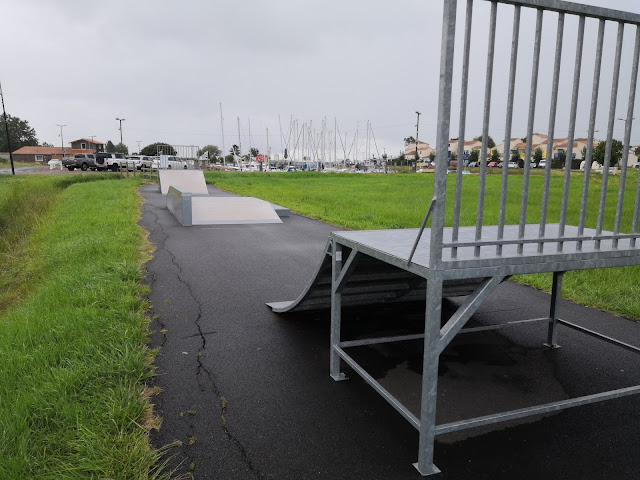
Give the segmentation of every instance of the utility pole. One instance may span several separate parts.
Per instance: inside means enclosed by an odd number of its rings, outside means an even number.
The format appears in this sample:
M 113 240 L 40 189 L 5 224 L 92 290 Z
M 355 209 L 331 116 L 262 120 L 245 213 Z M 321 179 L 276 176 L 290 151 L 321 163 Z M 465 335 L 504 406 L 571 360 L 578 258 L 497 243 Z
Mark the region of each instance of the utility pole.
M 222 133 L 222 152 L 223 166 L 226 166 L 226 152 L 225 148 L 224 127 L 224 120 L 222 110 L 222 106 L 221 102 L 219 103 L 220 109 L 221 133 Z
M 141 140 L 137 140 L 136 142 L 138 143 L 138 153 L 140 153 L 141 147 Z
M 12 149 L 11 149 L 9 133 L 7 117 L 4 103 L 4 99 L 2 91 L 1 84 L 0 85 L 0 98 L 2 99 L 3 117 L 4 115 L 5 128 L 7 139 L 7 145 L 9 152 L 12 174 L 15 175 L 14 162 L 13 163 Z
M 417 116 L 416 131 L 416 148 L 415 157 L 416 163 L 418 162 L 419 158 L 418 147 L 419 127 L 419 118 L 422 112 L 416 111 Z
M 59 127 L 60 127 L 61 147 L 61 157 L 64 156 L 64 149 L 63 132 L 63 127 L 64 127 L 68 126 L 66 125 L 55 124 Z
M 269 130 L 270 129 L 266 128 L 266 139 L 267 151 L 265 157 L 265 162 L 268 170 L 269 168 L 270 170 L 270 156 L 269 137 Z
M 119 121 L 120 138 L 120 142 L 121 146 L 123 142 L 122 129 L 122 121 L 126 120 L 123 118 L 116 118 L 117 121 Z

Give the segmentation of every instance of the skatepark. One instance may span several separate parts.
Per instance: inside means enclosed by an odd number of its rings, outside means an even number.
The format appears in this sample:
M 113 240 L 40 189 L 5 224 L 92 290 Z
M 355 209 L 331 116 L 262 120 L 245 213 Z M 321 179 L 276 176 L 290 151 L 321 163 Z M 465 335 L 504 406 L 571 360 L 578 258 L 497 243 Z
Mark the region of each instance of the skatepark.
M 627 162 L 622 162 L 616 195 L 607 200 L 616 108 L 627 108 L 623 158 L 629 152 L 640 51 L 640 17 L 625 12 L 549 0 L 491 2 L 486 83 L 475 224 L 462 218 L 464 163 L 458 160 L 454 179 L 448 181 L 449 154 L 464 159 L 472 18 L 475 2 L 469 0 L 463 26 L 456 28 L 458 0 L 444 1 L 436 156 L 432 195 L 420 227 L 346 232 L 297 215 L 282 220 L 266 202 L 233 198 L 189 177 L 167 187 L 173 172 L 161 173 L 160 188 L 142 188 L 147 202 L 142 223 L 159 249 L 150 263 L 152 302 L 157 312 L 155 343 L 163 349 L 158 361 L 158 383 L 164 390 L 160 407 L 165 422 L 156 439 L 162 446 L 176 442 L 175 464 L 201 478 L 407 478 L 434 475 L 451 478 L 638 478 L 638 456 L 626 443 L 637 444 L 639 372 L 635 366 L 640 348 L 637 324 L 564 301 L 561 286 L 566 272 L 640 265 L 639 245 L 640 187 L 627 182 Z M 535 49 L 531 61 L 530 101 L 518 217 L 506 215 L 510 172 L 506 160 L 502 164 L 498 221 L 485 217 L 488 140 L 498 5 L 513 7 L 513 37 L 506 113 L 505 145 L 511 141 L 521 8 L 537 9 Z M 552 152 L 557 110 L 565 15 L 578 21 L 573 85 L 562 188 L 551 189 L 551 161 L 544 168 L 541 193 L 529 189 L 544 13 L 559 14 L 546 151 Z M 589 205 L 590 172 L 599 97 L 605 21 L 619 25 L 610 93 L 606 151 L 601 175 L 599 203 Z M 580 183 L 571 174 L 580 89 L 585 23 L 588 18 L 599 23 L 585 166 Z M 617 105 L 625 23 L 634 26 L 637 34 L 627 103 Z M 512 275 L 552 274 L 551 296 L 511 283 Z M 576 215 L 568 213 L 571 183 L 582 188 Z M 453 105 L 454 69 L 461 72 L 459 113 Z M 449 152 L 452 120 L 458 122 L 458 152 Z M 624 214 L 625 190 L 634 206 L 632 214 Z M 275 223 L 249 216 L 265 209 Z M 529 213 L 529 202 L 541 204 L 535 215 Z
M 329 375 L 330 314 L 324 309 L 282 315 L 272 312 L 266 303 L 296 298 L 314 276 L 333 227 L 295 214 L 282 219 L 282 224 L 182 226 L 166 207 L 166 199 L 153 184 L 141 189 L 145 201 L 142 222 L 157 250 L 147 266 L 154 310 L 153 345 L 162 347 L 156 360 L 158 385 L 163 389 L 155 404 L 164 422 L 153 437 L 156 446 L 175 444 L 167 452 L 180 472 L 192 472 L 195 478 L 345 478 L 420 478 L 411 464 L 416 461 L 418 433 L 355 373 L 347 370 L 348 382 L 335 382 Z M 640 383 L 635 355 L 565 328 L 560 334 L 561 349 L 545 350 L 546 325 L 540 323 L 508 330 L 471 333 L 457 338 L 441 356 L 438 423 L 560 400 Z M 638 429 L 640 407 L 633 396 L 622 399 L 437 437 L 435 457 L 443 478 L 636 478 L 640 468 Z M 376 379 L 418 415 L 423 341 L 413 339 L 402 344 L 361 346 L 352 354 Z M 343 312 L 344 339 L 363 338 L 381 330 L 388 335 L 412 334 L 424 327 L 424 301 L 380 308 L 350 307 Z M 470 324 L 477 327 L 547 315 L 550 295 L 508 282 L 502 284 L 475 314 Z M 562 317 L 638 346 L 640 335 L 636 323 L 561 300 L 559 307 Z M 461 300 L 444 301 L 443 316 L 453 315 Z M 208 191 L 212 197 L 229 198 L 233 196 L 209 186 Z

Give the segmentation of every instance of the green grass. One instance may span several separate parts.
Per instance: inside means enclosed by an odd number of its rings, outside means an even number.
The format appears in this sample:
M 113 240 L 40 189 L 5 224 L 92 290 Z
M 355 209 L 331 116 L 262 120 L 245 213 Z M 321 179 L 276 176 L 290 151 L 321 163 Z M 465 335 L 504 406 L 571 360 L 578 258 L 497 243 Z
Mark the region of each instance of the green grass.
M 247 196 L 255 196 L 288 207 L 294 211 L 341 227 L 358 230 L 366 229 L 419 228 L 432 196 L 433 174 L 364 175 L 309 173 L 305 172 L 269 173 L 205 172 L 207 181 L 223 189 Z M 628 267 L 575 272 L 568 272 L 563 279 L 563 296 L 577 302 L 640 320 L 640 267 Z M 479 176 L 474 175 L 464 176 L 461 219 L 462 225 L 475 225 Z M 501 179 L 499 175 L 488 175 L 486 179 L 485 224 L 498 224 Z M 507 198 L 506 222 L 516 225 L 519 221 L 523 175 L 510 176 Z M 530 194 L 527 208 L 527 223 L 538 223 L 542 196 L 543 178 L 540 172 L 533 172 L 530 181 Z M 567 223 L 578 225 L 582 176 L 572 175 Z M 595 227 L 600 194 L 601 178 L 594 176 L 590 182 L 588 204 L 587 226 Z M 628 179 L 623 214 L 623 231 L 629 231 L 638 174 L 633 171 Z M 609 177 L 609 181 L 604 228 L 612 231 L 619 177 Z M 551 274 L 537 274 L 516 277 L 518 281 L 549 291 L 551 287 Z M 448 193 L 446 211 L 446 224 L 452 225 L 454 178 L 451 174 L 448 178 Z M 562 190 L 562 178 L 560 173 L 555 171 L 551 179 L 550 198 L 560 199 Z M 549 204 L 548 223 L 558 222 L 560 216 L 560 201 Z
M 0 478 L 66 479 L 71 478 L 140 479 L 155 478 L 159 454 L 150 447 L 147 432 L 154 422 L 144 381 L 151 375 L 151 353 L 147 349 L 146 287 L 142 285 L 142 265 L 151 249 L 137 223 L 140 201 L 135 180 L 104 180 L 104 175 L 86 176 L 0 176 L 0 289 L 3 293 L 0 309 L 0 429 Z
M 14 161 L 14 167 L 25 167 L 44 166 L 48 167 L 48 164 L 45 162 L 20 162 Z M 6 159 L 0 156 L 0 168 L 10 168 L 11 166 L 10 159 Z

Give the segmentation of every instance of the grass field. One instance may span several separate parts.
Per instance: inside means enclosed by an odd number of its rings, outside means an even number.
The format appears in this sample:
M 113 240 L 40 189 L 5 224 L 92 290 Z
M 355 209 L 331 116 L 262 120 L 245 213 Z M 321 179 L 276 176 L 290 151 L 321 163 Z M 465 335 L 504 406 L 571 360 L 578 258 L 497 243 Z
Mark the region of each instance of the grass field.
M 142 284 L 142 264 L 151 252 L 143 231 L 137 225 L 140 201 L 135 180 L 106 180 L 109 176 L 96 174 L 89 176 L 0 176 L 0 414 L 0 478 L 69 479 L 73 478 L 128 479 L 159 478 L 157 463 L 159 456 L 149 445 L 148 430 L 154 423 L 145 381 L 151 374 L 152 353 L 147 350 L 146 288 Z
M 288 207 L 294 211 L 344 228 L 357 229 L 415 228 L 420 226 L 432 196 L 432 174 L 362 175 L 295 172 L 286 173 L 256 173 L 206 172 L 207 181 L 223 189 L 247 196 L 255 196 Z M 577 302 L 640 320 L 640 267 L 627 267 L 591 271 L 569 272 L 564 277 L 563 296 Z M 479 176 L 464 176 L 461 223 L 466 226 L 475 224 Z M 485 202 L 485 224 L 497 224 L 500 198 L 500 175 L 488 175 Z M 506 217 L 508 223 L 519 223 L 522 176 L 510 176 Z M 537 172 L 531 178 L 528 208 L 528 223 L 539 223 L 543 177 Z M 567 223 L 578 225 L 582 176 L 575 175 L 572 179 Z M 591 183 L 588 205 L 587 225 L 595 227 L 600 191 L 600 178 L 594 176 Z M 619 177 L 609 177 L 605 229 L 612 229 Z M 623 211 L 626 226 L 630 225 L 637 173 L 631 171 Z M 551 274 L 537 274 L 517 277 L 517 281 L 550 291 Z M 451 174 L 448 178 L 448 191 L 446 223 L 451 226 L 453 207 L 452 201 L 455 177 Z M 551 198 L 560 198 L 562 189 L 562 177 L 555 171 L 550 183 Z M 560 213 L 560 202 L 549 205 L 548 223 L 558 222 Z

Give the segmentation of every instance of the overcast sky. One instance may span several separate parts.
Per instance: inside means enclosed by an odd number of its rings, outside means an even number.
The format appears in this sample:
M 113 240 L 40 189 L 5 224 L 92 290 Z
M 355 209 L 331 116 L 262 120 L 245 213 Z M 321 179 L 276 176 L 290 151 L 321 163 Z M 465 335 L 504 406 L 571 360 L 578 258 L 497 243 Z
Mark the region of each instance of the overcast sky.
M 281 149 L 279 118 L 286 138 L 291 118 L 320 130 L 325 118 L 328 130 L 333 130 L 334 117 L 348 149 L 358 128 L 361 157 L 364 153 L 367 121 L 371 122 L 379 153 L 397 154 L 403 147 L 402 138 L 415 134 L 416 110 L 420 110 L 420 138 L 435 145 L 442 8 L 442 0 L 328 0 L 323 2 L 300 0 L 167 1 L 163 0 L 92 1 L 68 0 L 0 0 L 0 42 L 2 46 L 0 75 L 8 113 L 27 120 L 36 130 L 39 141 L 60 145 L 58 124 L 64 124 L 65 143 L 82 137 L 117 143 L 120 137 L 116 117 L 123 118 L 123 139 L 130 152 L 157 140 L 177 145 L 221 145 L 220 102 L 224 113 L 225 149 L 238 139 L 237 117 L 240 121 L 243 151 L 250 145 L 266 150 L 266 128 L 273 154 Z M 481 134 L 489 2 L 480 1 L 474 21 L 467 138 Z M 504 138 L 504 111 L 513 6 L 500 6 L 494 93 L 490 133 L 498 143 Z M 525 136 L 527 108 L 535 14 L 525 9 L 522 16 L 518 95 L 513 137 Z M 546 132 L 550 85 L 557 15 L 545 15 L 542 63 L 535 131 Z M 576 19 L 567 18 L 557 136 L 565 136 L 575 53 Z M 596 21 L 588 20 L 581 90 L 581 111 L 577 135 L 585 137 L 592 79 Z M 605 137 L 616 27 L 608 23 L 597 136 Z M 590 0 L 583 3 L 640 13 L 638 0 Z M 619 116 L 625 116 L 629 83 L 630 61 L 623 61 Z M 635 30 L 625 29 L 625 56 L 631 58 Z M 454 108 L 459 102 L 459 84 L 454 83 Z M 617 121 L 616 137 L 622 139 L 624 123 Z M 452 121 L 452 137 L 457 136 L 457 120 Z M 632 141 L 640 144 L 640 135 L 634 134 Z M 377 155 L 373 141 L 369 151 Z

